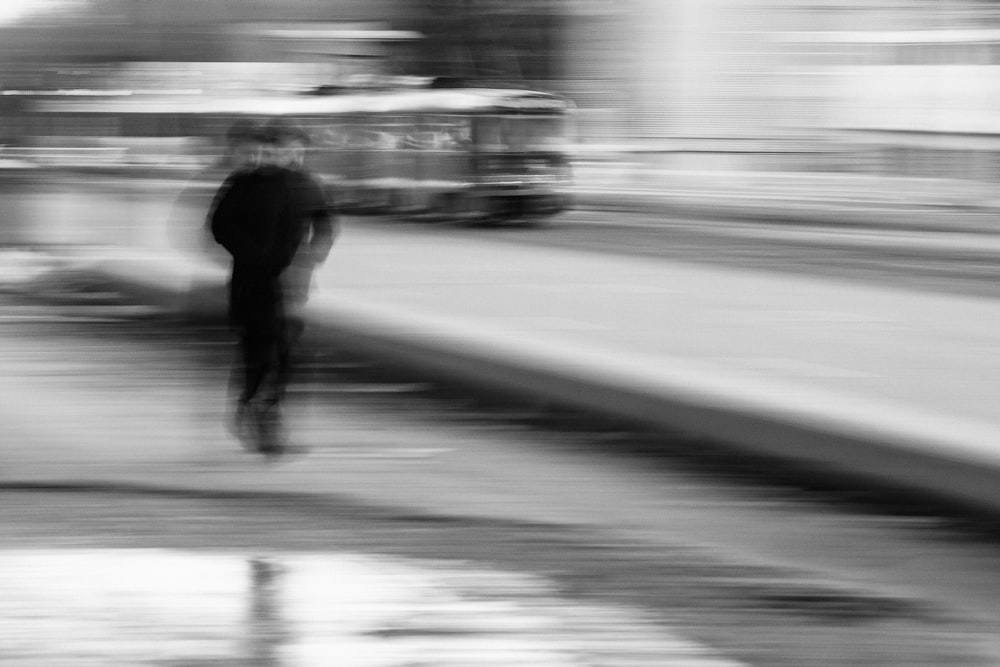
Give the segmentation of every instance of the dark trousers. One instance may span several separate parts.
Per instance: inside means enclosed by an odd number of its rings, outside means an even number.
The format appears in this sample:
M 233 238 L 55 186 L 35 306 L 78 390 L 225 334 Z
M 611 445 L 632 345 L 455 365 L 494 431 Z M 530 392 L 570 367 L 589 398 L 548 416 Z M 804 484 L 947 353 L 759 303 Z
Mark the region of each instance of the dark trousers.
M 301 336 L 304 326 L 300 316 L 282 316 L 265 327 L 243 326 L 240 336 L 240 347 L 242 366 L 242 386 L 239 401 L 248 402 L 256 399 L 267 403 L 278 404 L 283 401 L 287 387 L 293 372 L 293 360 L 296 344 Z
M 230 314 L 231 322 L 239 337 L 240 351 L 240 373 L 234 373 L 233 386 L 239 386 L 239 401 L 244 402 L 255 400 L 275 404 L 282 402 L 292 371 L 294 348 L 304 328 L 300 309 L 293 304 L 299 303 L 293 298 L 291 308 L 280 279 L 266 272 L 241 268 L 234 272 L 230 285 Z

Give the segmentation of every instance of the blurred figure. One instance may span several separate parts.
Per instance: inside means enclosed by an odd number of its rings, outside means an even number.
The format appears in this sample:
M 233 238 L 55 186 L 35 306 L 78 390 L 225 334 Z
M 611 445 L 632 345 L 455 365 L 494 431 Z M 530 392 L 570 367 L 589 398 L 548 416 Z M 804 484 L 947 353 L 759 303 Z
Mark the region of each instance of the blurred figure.
M 252 171 L 260 167 L 264 157 L 266 137 L 260 124 L 246 119 L 238 119 L 227 131 L 225 139 L 225 150 L 213 164 L 208 166 L 195 180 L 199 183 L 205 184 L 209 183 L 217 188 L 214 199 L 208 208 L 202 209 L 205 221 L 204 238 L 209 241 L 214 240 L 211 228 L 211 213 L 217 207 L 218 199 L 227 190 L 224 186 L 226 179 L 240 172 Z
M 210 212 L 215 208 L 215 200 L 222 192 L 219 186 L 234 172 L 258 168 L 263 157 L 262 130 L 259 124 L 245 119 L 240 119 L 231 125 L 224 138 L 224 145 L 217 148 L 218 154 L 212 162 L 194 174 L 175 199 L 170 215 L 168 232 L 172 246 L 183 251 L 194 250 L 214 263 L 222 264 L 228 261 L 228 257 L 215 241 L 210 228 Z
M 280 413 L 291 371 L 293 349 L 303 330 L 301 309 L 307 298 L 314 268 L 326 259 L 334 239 L 334 214 L 317 182 L 302 169 L 306 139 L 298 128 L 274 124 L 245 134 L 233 155 L 235 169 L 221 187 L 209 218 L 213 237 L 232 257 L 229 303 L 230 322 L 238 332 L 242 357 L 242 385 L 233 416 L 233 432 L 249 447 L 268 455 L 279 455 L 290 450 Z

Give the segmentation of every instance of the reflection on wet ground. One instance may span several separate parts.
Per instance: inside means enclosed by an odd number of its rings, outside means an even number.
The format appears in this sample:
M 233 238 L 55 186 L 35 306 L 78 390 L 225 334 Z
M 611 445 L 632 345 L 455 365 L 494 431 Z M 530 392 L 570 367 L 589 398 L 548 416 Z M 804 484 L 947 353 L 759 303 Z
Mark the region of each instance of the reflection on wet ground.
M 674 636 L 624 608 L 585 606 L 558 598 L 551 584 L 538 577 L 441 563 L 352 554 L 259 556 L 167 550 L 14 550 L 0 555 L 0 662 L 33 667 L 67 665 L 340 665 L 350 667 L 408 667 L 496 665 L 534 667 L 584 665 L 641 666 L 734 667 L 735 662 L 711 657 L 704 648 Z

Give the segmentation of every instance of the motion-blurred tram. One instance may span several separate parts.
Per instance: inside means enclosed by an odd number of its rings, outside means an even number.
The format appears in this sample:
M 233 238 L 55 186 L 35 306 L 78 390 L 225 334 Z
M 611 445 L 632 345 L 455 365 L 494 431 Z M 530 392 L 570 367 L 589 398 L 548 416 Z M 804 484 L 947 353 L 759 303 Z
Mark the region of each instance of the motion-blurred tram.
M 574 105 L 557 94 L 528 90 L 472 88 L 419 88 L 409 89 L 321 92 L 306 94 L 247 98 L 192 95 L 171 97 L 131 95 L 85 99 L 46 99 L 33 102 L 28 133 L 40 137 L 100 137 L 107 138 L 102 145 L 118 147 L 120 159 L 127 162 L 149 154 L 141 142 L 184 138 L 183 150 L 196 150 L 199 141 L 217 141 L 237 118 L 264 121 L 281 116 L 301 126 L 310 136 L 309 167 L 336 189 L 338 205 L 347 211 L 476 220 L 537 220 L 559 213 L 569 206 L 570 165 L 566 148 Z

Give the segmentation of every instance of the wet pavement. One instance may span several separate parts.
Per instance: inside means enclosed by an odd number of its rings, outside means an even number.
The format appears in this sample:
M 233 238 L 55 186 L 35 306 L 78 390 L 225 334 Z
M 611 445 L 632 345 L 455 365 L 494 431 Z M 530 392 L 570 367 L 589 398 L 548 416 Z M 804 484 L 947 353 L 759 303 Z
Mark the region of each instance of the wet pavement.
M 3 303 L 0 312 L 9 383 L 0 388 L 6 402 L 0 530 L 0 663 L 28 667 L 58 665 L 343 665 L 347 667 L 644 665 L 726 667 L 742 664 L 687 638 L 640 607 L 567 597 L 550 578 L 453 556 L 474 551 L 426 534 L 436 559 L 373 552 L 371 540 L 346 551 L 328 542 L 331 519 L 295 535 L 298 516 L 275 518 L 268 511 L 297 501 L 277 498 L 227 513 L 223 500 L 209 500 L 212 510 L 173 498 L 144 499 L 117 487 L 169 488 L 186 476 L 188 492 L 219 494 L 257 487 L 264 496 L 280 489 L 302 489 L 337 498 L 330 465 L 377 479 L 378 470 L 422 474 L 413 468 L 452 450 L 429 434 L 407 433 L 398 443 L 382 439 L 389 424 L 361 426 L 341 408 L 336 447 L 324 446 L 307 460 L 276 468 L 243 453 L 222 431 L 222 398 L 231 342 L 222 330 L 187 328 L 137 309 L 96 285 L 75 293 L 60 281 L 29 299 Z M 307 396 L 356 395 L 364 403 L 421 390 L 419 384 L 298 383 L 296 404 Z M 401 526 L 398 516 L 379 514 L 350 505 L 333 503 L 333 524 L 349 514 L 360 535 L 375 527 L 412 534 L 430 517 Z M 329 438 L 329 419 L 308 418 L 297 434 Z M 171 531 L 197 531 L 207 515 L 220 518 L 215 528 L 169 545 Z M 44 275 L 49 267 L 16 253 L 25 281 Z M 83 509 L 96 503 L 108 520 L 100 525 Z M 514 529 L 497 525 L 497 539 L 517 541 Z M 64 483 L 94 493 L 52 492 Z M 266 518 L 252 527 L 238 525 L 248 515 Z M 312 551 L 295 551 L 303 541 Z
M 459 565 L 356 554 L 316 554 L 244 555 L 172 550 L 61 550 L 55 551 L 11 551 L 0 553 L 0 660 L 5 665 L 52 667 L 63 665 L 216 665 L 392 667 L 501 665 L 507 667 L 566 667 L 586 665 L 616 667 L 736 667 L 739 663 L 712 656 L 704 647 L 685 641 L 627 609 L 581 605 L 559 598 L 553 586 L 541 578 Z
M 284 665 L 435 666 L 439 665 L 732 667 L 736 665 L 891 667 L 997 665 L 997 646 L 931 602 L 856 589 L 677 546 L 667 549 L 559 527 L 402 514 L 336 502 L 321 503 L 271 496 L 232 498 L 101 490 L 2 490 L 0 500 L 8 511 L 0 517 L 0 658 L 5 665 Z
M 74 656 L 98 646 L 76 637 L 107 638 L 100 664 L 124 664 L 547 665 L 699 665 L 720 655 L 752 665 L 994 665 L 990 628 L 973 608 L 998 598 L 988 584 L 997 553 L 987 546 L 977 557 L 945 557 L 937 534 L 899 541 L 899 524 L 884 519 L 798 510 L 753 481 L 745 490 L 717 478 L 620 453 L 597 453 L 610 445 L 628 447 L 628 433 L 591 431 L 585 421 L 568 432 L 544 432 L 512 419 L 485 417 L 477 403 L 432 394 L 425 383 L 354 376 L 348 359 L 330 357 L 292 395 L 295 435 L 314 446 L 309 456 L 273 465 L 246 454 L 224 433 L 224 391 L 231 344 L 224 332 L 135 314 L 128 303 L 79 304 L 63 293 L 65 304 L 11 303 L 0 309 L 0 351 L 9 380 L 0 387 L 4 432 L 0 461 L 0 569 L 9 575 L 6 633 L 35 642 L 19 644 L 24 665 L 73 664 Z M 322 608 L 307 616 L 295 590 L 328 591 L 331 606 L 338 601 L 336 587 L 380 577 L 397 582 L 400 570 L 422 584 L 420 599 L 448 600 L 448 606 L 419 607 L 405 590 L 363 631 L 335 626 Z M 281 592 L 282 632 L 256 649 L 246 647 L 249 610 L 228 626 L 200 609 L 202 591 L 209 609 L 250 609 L 253 564 L 259 558 L 264 572 L 285 573 L 297 584 Z M 950 569 L 983 597 L 967 610 L 901 584 Z M 343 632 L 373 651 L 348 660 L 299 653 Z M 176 603 L 186 598 L 192 618 L 214 631 L 199 635 Z M 152 636 L 164 652 L 135 661 Z M 830 557 L 814 570 L 797 567 L 819 552 Z M 43 628 L 59 629 L 60 642 L 42 642 Z M 476 663 L 457 655 L 471 646 L 482 652 Z M 217 583 L 240 593 L 222 603 Z M 277 657 L 251 661 L 254 649 Z M 890 585 L 886 571 L 903 575 Z

